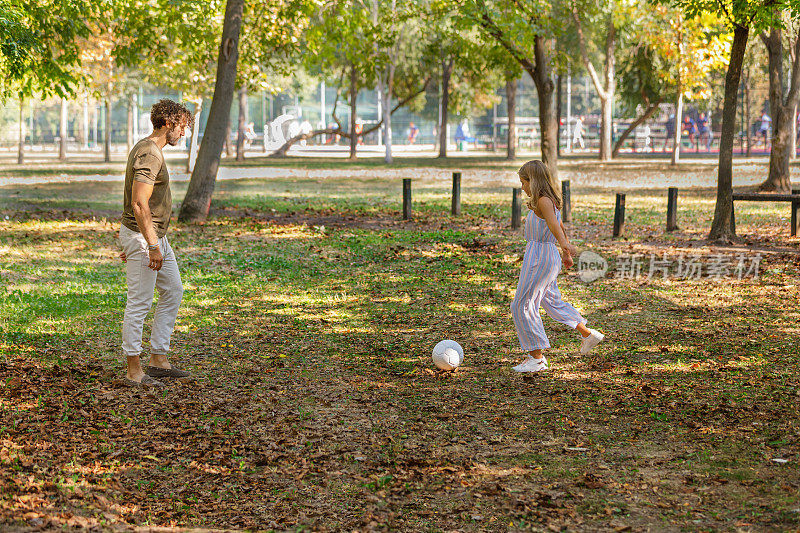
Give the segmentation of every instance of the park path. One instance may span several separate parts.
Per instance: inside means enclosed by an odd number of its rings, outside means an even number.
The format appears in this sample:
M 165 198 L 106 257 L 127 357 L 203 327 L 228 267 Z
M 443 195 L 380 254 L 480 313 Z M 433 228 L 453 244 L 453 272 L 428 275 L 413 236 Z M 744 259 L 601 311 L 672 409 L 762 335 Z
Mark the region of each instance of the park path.
M 671 186 L 682 188 L 701 187 L 716 187 L 716 164 L 693 164 L 691 169 L 670 169 L 668 165 L 646 166 L 633 162 L 629 165 L 606 165 L 583 162 L 579 165 L 564 165 L 559 174 L 560 179 L 569 179 L 573 187 L 587 186 L 620 189 L 660 188 Z M 218 176 L 218 180 L 247 179 L 390 179 L 413 178 L 428 183 L 447 183 L 453 171 L 461 170 L 456 168 L 446 169 L 435 168 L 313 169 L 270 167 L 221 167 Z M 32 185 L 56 183 L 93 182 L 118 182 L 123 180 L 122 172 L 111 174 L 66 174 L 46 176 L 0 177 L 0 186 Z M 479 169 L 463 169 L 464 186 L 508 186 L 517 182 L 515 171 L 500 169 Z M 734 186 L 758 185 L 766 176 L 765 164 L 737 164 L 734 173 Z M 173 170 L 171 179 L 177 182 L 190 180 L 187 172 Z

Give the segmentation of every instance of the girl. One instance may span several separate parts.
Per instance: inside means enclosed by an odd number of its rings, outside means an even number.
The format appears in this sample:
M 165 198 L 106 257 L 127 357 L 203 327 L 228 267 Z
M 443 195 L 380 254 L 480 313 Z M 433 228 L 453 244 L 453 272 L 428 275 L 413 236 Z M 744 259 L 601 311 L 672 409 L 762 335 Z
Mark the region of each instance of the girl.
M 527 204 L 531 210 L 526 218 L 524 232 L 527 243 L 519 281 L 511 308 L 515 325 L 522 349 L 529 352 L 528 360 L 512 368 L 518 372 L 536 372 L 548 369 L 547 361 L 541 351 L 550 347 L 538 309 L 541 305 L 552 318 L 580 332 L 583 338 L 579 353 L 586 354 L 604 339 L 604 335 L 593 329 L 585 328 L 586 321 L 572 305 L 563 301 L 556 282 L 562 263 L 565 269 L 573 265 L 572 255 L 578 252 L 568 239 L 560 217 L 561 197 L 553 186 L 549 171 L 542 161 L 534 160 L 524 164 L 518 172 L 522 188 L 529 197 Z M 558 244 L 562 251 L 559 256 Z

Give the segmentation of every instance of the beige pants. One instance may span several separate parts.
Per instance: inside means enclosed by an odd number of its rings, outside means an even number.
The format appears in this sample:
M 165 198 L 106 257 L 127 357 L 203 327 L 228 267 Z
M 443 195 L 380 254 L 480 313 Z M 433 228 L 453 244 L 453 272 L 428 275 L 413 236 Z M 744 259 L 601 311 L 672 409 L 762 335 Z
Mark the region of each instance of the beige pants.
M 169 351 L 170 339 L 176 320 L 183 293 L 183 288 L 175 255 L 166 237 L 159 239 L 159 244 L 164 258 L 161 270 L 155 271 L 149 268 L 149 257 L 146 240 L 142 234 L 121 225 L 119 237 L 121 246 L 127 257 L 126 269 L 127 285 L 127 302 L 124 315 L 122 331 L 122 348 L 125 356 L 138 356 L 142 350 L 142 337 L 144 321 L 152 305 L 155 289 L 159 290 L 159 297 L 155 312 L 150 340 L 150 352 L 156 354 L 165 354 Z

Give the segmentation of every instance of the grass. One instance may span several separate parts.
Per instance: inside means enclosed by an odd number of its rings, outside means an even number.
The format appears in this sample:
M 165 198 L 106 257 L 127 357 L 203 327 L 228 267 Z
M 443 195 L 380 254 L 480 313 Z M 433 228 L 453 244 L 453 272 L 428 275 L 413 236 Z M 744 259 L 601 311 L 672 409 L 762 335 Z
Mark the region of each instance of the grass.
M 544 318 L 553 347 L 550 375 L 527 381 L 508 370 L 521 357 L 508 308 L 518 276 L 521 236 L 508 229 L 508 184 L 464 185 L 462 217 L 449 217 L 449 187 L 428 178 L 415 183 L 413 221 L 399 221 L 399 183 L 393 179 L 312 178 L 235 179 L 218 183 L 212 217 L 202 226 L 173 223 L 169 236 L 179 258 L 186 291 L 173 341 L 174 360 L 194 373 L 196 379 L 148 394 L 115 386 L 124 369 L 118 342 L 126 288 L 115 241 L 121 184 L 106 182 L 6 187 L 0 200 L 0 256 L 0 461 L 3 467 L 0 520 L 7 527 L 110 527 L 126 525 L 284 529 L 499 530 L 724 529 L 784 530 L 800 527 L 798 459 L 798 273 L 797 238 L 789 237 L 786 205 L 743 203 L 737 210 L 737 228 L 751 246 L 717 247 L 703 241 L 713 216 L 713 190 L 681 191 L 678 233 L 663 233 L 665 191 L 653 188 L 628 191 L 626 239 L 610 239 L 614 195 L 600 188 L 573 188 L 573 242 L 610 260 L 610 274 L 587 285 L 571 271 L 558 277 L 562 294 L 609 337 L 591 357 L 578 357 L 576 333 Z M 723 279 L 618 279 L 613 275 L 624 253 L 696 256 L 706 268 L 715 254 L 762 253 L 759 278 Z M 434 372 L 429 353 L 441 338 L 455 338 L 466 350 L 465 365 L 454 373 Z M 176 183 L 173 197 L 181 199 L 186 184 Z

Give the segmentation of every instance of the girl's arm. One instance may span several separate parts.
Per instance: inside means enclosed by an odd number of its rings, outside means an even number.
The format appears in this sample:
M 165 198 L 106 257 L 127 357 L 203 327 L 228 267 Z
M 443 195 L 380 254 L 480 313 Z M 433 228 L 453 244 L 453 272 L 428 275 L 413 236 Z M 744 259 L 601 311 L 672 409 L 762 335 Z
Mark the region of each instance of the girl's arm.
M 556 214 L 555 207 L 551 199 L 544 197 L 540 197 L 536 203 L 542 213 L 545 220 L 549 228 L 557 240 L 562 250 L 570 254 L 574 252 L 574 246 L 570 244 L 562 224 L 558 220 Z

